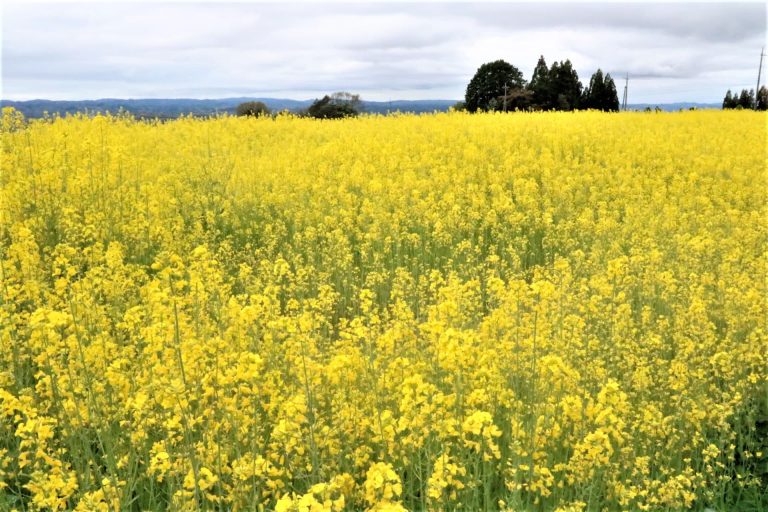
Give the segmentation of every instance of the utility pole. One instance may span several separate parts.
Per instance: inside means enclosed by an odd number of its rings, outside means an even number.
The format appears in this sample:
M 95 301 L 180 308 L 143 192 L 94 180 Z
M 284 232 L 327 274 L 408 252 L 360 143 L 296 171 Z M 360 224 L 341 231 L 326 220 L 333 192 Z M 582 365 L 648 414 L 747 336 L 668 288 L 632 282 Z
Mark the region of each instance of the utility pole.
M 760 61 L 757 82 L 757 86 L 755 92 L 755 103 L 754 107 L 757 111 L 757 106 L 759 95 L 761 75 L 763 59 L 764 56 L 766 56 L 765 51 L 765 47 L 761 48 Z
M 625 112 L 627 109 L 628 89 L 628 74 L 627 72 L 625 79 L 625 86 L 623 95 L 622 108 Z
M 503 111 L 506 112 L 507 110 L 507 93 L 508 85 L 505 81 L 505 83 L 503 87 L 504 92 L 503 101 Z

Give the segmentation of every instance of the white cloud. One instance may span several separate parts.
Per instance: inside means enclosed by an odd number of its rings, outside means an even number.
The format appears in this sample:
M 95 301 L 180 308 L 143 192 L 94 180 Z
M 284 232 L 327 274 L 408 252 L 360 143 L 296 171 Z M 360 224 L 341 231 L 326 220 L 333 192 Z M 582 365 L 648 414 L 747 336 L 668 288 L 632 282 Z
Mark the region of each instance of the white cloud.
M 367 99 L 461 98 L 469 78 L 481 63 L 502 58 L 518 66 L 527 78 L 541 53 L 549 62 L 570 58 L 585 84 L 598 66 L 618 77 L 630 73 L 630 102 L 691 101 L 719 101 L 727 88 L 754 87 L 759 51 L 765 40 L 765 4 L 524 4 L 502 3 L 474 4 L 439 3 L 287 4 L 245 3 L 12 3 L 5 6 L 2 24 L 2 97 L 10 99 L 50 98 L 271 96 L 306 98 L 341 89 L 359 92 Z

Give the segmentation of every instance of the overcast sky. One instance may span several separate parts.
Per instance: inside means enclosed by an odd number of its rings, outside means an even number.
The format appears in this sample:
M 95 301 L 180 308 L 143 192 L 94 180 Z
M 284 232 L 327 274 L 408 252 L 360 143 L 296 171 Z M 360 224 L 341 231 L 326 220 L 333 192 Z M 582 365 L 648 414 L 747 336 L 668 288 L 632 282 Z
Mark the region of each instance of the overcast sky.
M 548 61 L 571 59 L 584 84 L 598 67 L 612 74 L 621 93 L 625 73 L 629 73 L 629 102 L 721 101 L 725 90 L 755 87 L 760 51 L 766 40 L 766 3 L 649 4 L 635 3 L 483 3 L 328 3 L 296 4 L 183 2 L 163 3 L 5 3 L 2 14 L 2 99 L 85 99 L 109 97 L 173 97 L 212 98 L 247 96 L 305 99 L 341 89 L 359 93 L 365 99 L 460 99 L 479 64 L 502 58 L 519 68 L 528 80 L 540 54 Z

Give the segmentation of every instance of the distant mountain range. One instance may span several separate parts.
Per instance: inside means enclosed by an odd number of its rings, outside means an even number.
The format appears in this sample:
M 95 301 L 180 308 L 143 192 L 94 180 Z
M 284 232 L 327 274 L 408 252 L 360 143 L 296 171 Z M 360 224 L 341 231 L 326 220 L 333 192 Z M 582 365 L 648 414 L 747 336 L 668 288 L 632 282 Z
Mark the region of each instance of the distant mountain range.
M 654 109 L 657 107 L 664 111 L 677 111 L 681 109 L 686 110 L 691 108 L 704 109 L 722 109 L 722 103 L 707 103 L 685 102 L 676 102 L 674 103 L 646 103 L 628 104 L 628 109 L 633 110 L 644 110 L 647 108 Z
M 121 110 L 127 111 L 138 117 L 145 117 L 166 119 L 188 114 L 199 115 L 214 115 L 218 113 L 234 113 L 238 104 L 248 101 L 263 101 L 273 112 L 286 110 L 294 112 L 307 108 L 314 100 L 299 100 L 275 98 L 260 98 L 238 97 L 219 99 L 106 99 L 67 101 L 63 100 L 44 100 L 40 99 L 24 101 L 0 100 L 0 105 L 14 107 L 29 118 L 37 118 L 57 113 L 61 115 L 79 112 L 110 112 L 115 113 Z M 449 110 L 458 100 L 438 100 L 427 100 L 363 101 L 363 107 L 366 112 L 373 113 L 403 112 L 420 113 Z M 658 107 L 666 112 L 692 108 L 721 108 L 720 103 L 699 103 L 682 102 L 661 104 L 629 104 L 628 109 L 641 110 Z
M 56 113 L 61 114 L 81 112 L 116 112 L 124 110 L 140 117 L 174 118 L 184 114 L 203 115 L 211 115 L 219 113 L 234 113 L 238 104 L 248 101 L 262 101 L 273 111 L 290 111 L 295 112 L 309 107 L 314 100 L 295 100 L 291 99 L 238 97 L 219 99 L 105 99 L 72 101 L 56 100 L 34 100 L 22 101 L 0 100 L 1 105 L 14 107 L 27 117 L 32 118 L 43 117 L 46 112 L 50 115 Z M 371 113 L 404 112 L 420 113 L 438 111 L 446 111 L 451 106 L 455 104 L 456 100 L 399 100 L 382 102 L 372 101 L 363 101 L 364 110 Z

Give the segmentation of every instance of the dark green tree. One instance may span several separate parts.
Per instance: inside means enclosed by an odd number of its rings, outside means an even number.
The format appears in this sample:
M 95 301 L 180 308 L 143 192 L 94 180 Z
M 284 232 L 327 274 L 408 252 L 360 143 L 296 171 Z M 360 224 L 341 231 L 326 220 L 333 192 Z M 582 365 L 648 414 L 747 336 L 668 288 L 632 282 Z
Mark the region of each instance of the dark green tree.
M 543 109 L 547 109 L 551 108 L 550 101 L 551 96 L 549 74 L 549 70 L 542 54 L 539 59 L 537 64 L 533 72 L 531 80 L 528 85 L 528 90 L 533 93 L 532 102 L 534 108 Z
M 619 101 L 616 87 L 614 81 L 610 75 L 611 74 L 606 74 L 604 82 L 603 111 L 613 111 L 615 112 L 619 111 Z
M 598 109 L 599 99 L 602 96 L 604 87 L 604 77 L 601 69 L 598 69 L 591 77 L 588 85 L 583 91 L 581 103 L 581 107 L 585 109 Z
M 734 108 L 734 99 L 731 90 L 727 90 L 726 94 L 723 100 L 722 107 L 724 109 L 730 109 Z
M 743 89 L 740 94 L 738 102 L 738 105 L 745 109 L 754 109 L 755 103 L 755 99 L 754 90 Z
M 556 89 L 555 78 L 559 73 L 560 62 L 554 61 L 551 66 L 548 73 L 548 90 L 549 94 L 547 100 L 548 109 L 549 108 L 553 109 L 557 108 L 557 99 L 558 93 Z
M 361 110 L 362 101 L 358 95 L 345 92 L 338 92 L 330 95 L 326 95 L 322 98 L 314 101 L 307 111 L 307 114 L 311 117 L 322 119 L 334 119 L 357 116 Z
M 583 96 L 582 107 L 588 109 L 602 110 L 603 99 L 606 93 L 605 78 L 601 69 L 599 69 L 592 75 L 588 86 L 585 90 Z
M 615 84 L 610 74 L 603 75 L 602 69 L 598 69 L 591 77 L 589 86 L 585 91 L 583 97 L 582 107 L 585 108 L 607 111 L 618 111 L 619 107 L 619 103 L 618 96 Z
M 559 63 L 554 62 L 549 71 L 549 83 L 550 87 L 549 104 L 550 107 L 558 110 L 572 110 L 579 108 L 583 87 L 574 68 L 569 59 Z
M 516 67 L 503 60 L 492 61 L 479 67 L 466 89 L 465 100 L 466 109 L 470 112 L 475 112 L 479 110 L 501 110 L 503 103 L 503 97 L 506 85 L 508 91 L 514 89 L 524 89 L 525 83 L 522 74 Z
M 256 117 L 264 115 L 269 115 L 270 111 L 268 107 L 261 101 L 251 101 L 239 104 L 236 108 L 236 114 L 239 116 L 252 116 Z
M 768 110 L 768 90 L 765 86 L 761 86 L 757 94 L 757 110 L 763 111 Z

